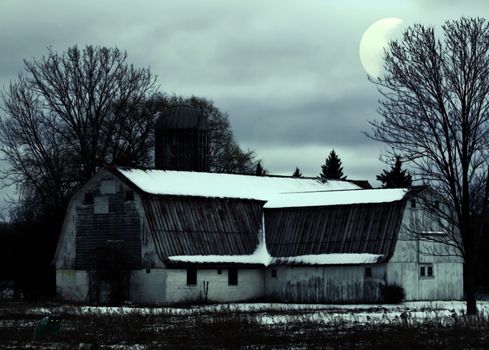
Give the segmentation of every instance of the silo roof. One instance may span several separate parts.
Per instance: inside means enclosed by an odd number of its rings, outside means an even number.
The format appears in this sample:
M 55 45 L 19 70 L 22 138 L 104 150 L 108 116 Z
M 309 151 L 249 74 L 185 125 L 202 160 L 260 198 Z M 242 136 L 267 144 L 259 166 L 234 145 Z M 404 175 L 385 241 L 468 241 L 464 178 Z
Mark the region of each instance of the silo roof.
M 155 126 L 157 130 L 168 129 L 168 130 L 181 129 L 190 129 L 207 130 L 207 119 L 197 109 L 187 104 L 180 104 L 168 108 L 160 112 L 159 111 L 159 116 Z

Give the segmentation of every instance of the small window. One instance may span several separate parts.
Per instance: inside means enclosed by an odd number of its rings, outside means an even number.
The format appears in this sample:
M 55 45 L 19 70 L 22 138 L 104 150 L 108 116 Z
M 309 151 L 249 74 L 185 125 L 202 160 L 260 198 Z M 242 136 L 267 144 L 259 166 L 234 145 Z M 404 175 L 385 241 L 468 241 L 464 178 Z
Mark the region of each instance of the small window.
M 238 272 L 237 268 L 230 268 L 228 271 L 228 285 L 237 286 L 238 284 Z
M 433 265 L 431 264 L 422 264 L 424 265 L 420 265 L 420 272 L 419 272 L 421 277 L 433 277 L 434 275 Z
M 125 195 L 125 201 L 133 201 L 134 199 L 134 192 L 131 190 L 126 190 Z
M 370 267 L 366 267 L 365 270 L 365 277 L 372 277 L 372 268 Z
M 197 269 L 193 268 L 188 268 L 187 271 L 187 285 L 192 286 L 196 285 L 197 283 Z
M 146 269 L 146 273 L 148 274 L 152 271 L 149 269 L 150 268 Z
M 271 277 L 273 278 L 277 278 L 277 269 L 272 269 L 271 272 Z
M 92 193 L 85 193 L 84 196 L 83 204 L 93 204 L 93 197 Z
M 217 274 L 220 275 L 222 274 L 222 269 L 217 269 Z
M 439 209 L 439 201 L 434 201 L 434 207 L 435 209 Z
M 416 208 L 416 201 L 417 200 L 413 199 L 411 201 L 411 208 Z

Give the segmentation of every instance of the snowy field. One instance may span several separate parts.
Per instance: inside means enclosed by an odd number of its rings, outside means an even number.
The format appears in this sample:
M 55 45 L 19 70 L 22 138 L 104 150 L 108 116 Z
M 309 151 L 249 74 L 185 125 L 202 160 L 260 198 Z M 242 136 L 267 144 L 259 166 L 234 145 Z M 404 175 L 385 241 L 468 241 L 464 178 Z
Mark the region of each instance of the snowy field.
M 235 313 L 248 314 L 250 318 L 254 318 L 258 324 L 274 324 L 287 323 L 290 318 L 296 318 L 298 314 L 310 316 L 306 320 L 321 323 L 325 323 L 390 324 L 396 320 L 423 323 L 439 322 L 448 325 L 465 316 L 465 303 L 461 301 L 434 301 L 432 302 L 408 302 L 399 304 L 303 304 L 263 303 L 249 303 L 219 304 L 184 307 L 112 307 L 80 306 L 58 306 L 50 308 L 42 307 L 33 307 L 27 312 L 38 315 L 66 313 L 74 315 L 92 314 L 99 315 L 171 315 L 190 316 L 210 314 Z M 489 318 L 489 301 L 478 302 L 479 316 L 485 318 Z
M 167 348 L 188 349 L 192 348 L 211 349 L 243 348 L 254 349 L 304 349 L 313 348 L 336 349 L 417 349 L 482 349 L 489 348 L 489 301 L 478 302 L 479 315 L 470 317 L 465 316 L 465 303 L 457 301 L 439 301 L 435 302 L 410 302 L 397 305 L 373 304 L 349 305 L 255 303 L 207 305 L 180 307 L 138 307 L 134 306 L 112 307 L 81 306 L 50 303 L 35 305 L 19 302 L 0 302 L 0 348 L 67 349 L 151 349 Z M 61 330 L 58 334 L 38 342 L 32 342 L 32 333 L 38 321 L 47 314 L 57 315 L 61 321 Z

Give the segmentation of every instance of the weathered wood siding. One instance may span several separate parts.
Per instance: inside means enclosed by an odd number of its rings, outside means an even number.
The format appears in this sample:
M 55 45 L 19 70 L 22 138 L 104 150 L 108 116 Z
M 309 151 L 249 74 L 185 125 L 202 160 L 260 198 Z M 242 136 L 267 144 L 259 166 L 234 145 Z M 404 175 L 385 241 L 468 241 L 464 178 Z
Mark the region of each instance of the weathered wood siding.
M 124 188 L 119 181 L 115 181 L 116 186 L 115 193 L 102 193 L 100 189 L 101 182 L 86 191 L 92 194 L 93 199 L 93 203 L 84 203 L 81 199 L 76 206 L 76 250 L 75 269 L 94 269 L 96 265 L 96 251 L 101 248 L 106 247 L 110 241 L 122 241 L 123 251 L 131 268 L 137 268 L 141 267 L 141 228 L 140 215 L 134 200 L 127 200 Z M 96 209 L 99 202 L 103 203 L 101 207 Z M 105 202 L 108 206 L 106 213 L 104 207 Z
M 281 257 L 315 254 L 336 253 L 362 253 L 381 254 L 387 257 L 392 254 L 394 246 L 402 219 L 405 202 L 401 201 L 393 203 L 367 204 L 357 205 L 343 205 L 322 207 L 291 208 L 266 210 L 265 215 L 267 242 L 268 249 L 272 256 Z
M 335 303 L 340 302 L 352 303 L 355 302 L 375 302 L 379 300 L 379 284 L 383 282 L 385 278 L 385 264 L 376 264 L 378 265 L 344 266 L 290 267 L 281 266 L 276 268 L 277 273 L 277 277 L 272 277 L 270 267 L 266 272 L 266 296 L 272 300 L 288 302 L 324 303 L 329 302 Z M 367 267 L 371 268 L 372 274 L 370 277 L 366 277 L 365 270 Z
M 258 234 L 261 228 L 262 210 L 262 202 L 248 200 L 190 197 L 160 196 L 143 197 L 143 204 L 149 229 L 159 254 L 163 259 L 169 256 L 182 255 L 244 255 L 253 253 L 258 243 Z
M 392 257 L 387 264 L 387 282 L 391 284 L 397 284 L 402 286 L 406 293 L 406 300 L 459 300 L 463 298 L 463 261 L 461 257 L 446 254 L 454 252 L 452 248 L 443 243 L 431 242 L 418 239 L 416 232 L 412 227 L 412 223 L 424 222 L 426 226 L 425 230 L 432 230 L 430 223 L 425 219 L 421 218 L 424 214 L 422 208 L 413 208 L 410 201 L 404 213 L 399 237 Z M 420 266 L 428 264 L 433 267 L 433 276 L 420 276 Z M 444 238 L 441 235 L 438 239 Z

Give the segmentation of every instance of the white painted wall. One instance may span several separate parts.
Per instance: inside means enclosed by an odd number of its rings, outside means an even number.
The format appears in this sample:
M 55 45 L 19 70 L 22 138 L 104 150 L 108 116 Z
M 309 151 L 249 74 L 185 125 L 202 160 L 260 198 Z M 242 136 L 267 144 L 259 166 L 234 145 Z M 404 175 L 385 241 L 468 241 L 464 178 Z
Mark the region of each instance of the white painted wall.
M 88 294 L 89 284 L 89 280 L 87 271 L 80 270 L 58 269 L 56 271 L 56 293 L 58 297 L 64 300 L 79 302 L 85 302 Z
M 188 302 L 203 301 L 205 296 L 203 284 L 205 280 L 209 282 L 208 293 L 208 302 L 230 302 L 251 300 L 264 297 L 264 272 L 260 269 L 238 269 L 238 286 L 228 286 L 228 269 L 222 269 L 219 275 L 217 269 L 197 269 L 197 284 L 194 286 L 187 286 L 187 274 L 185 269 L 166 269 L 166 296 L 165 301 L 169 303 Z
M 265 282 L 266 296 L 272 300 L 278 300 L 286 302 L 338 302 L 377 301 L 379 296 L 378 285 L 384 281 L 385 275 L 385 265 L 380 264 L 376 265 L 337 266 L 330 266 L 292 267 L 280 266 L 276 267 L 277 273 L 277 278 L 271 276 L 272 267 L 267 268 Z M 365 268 L 370 267 L 372 271 L 372 277 L 365 277 Z

